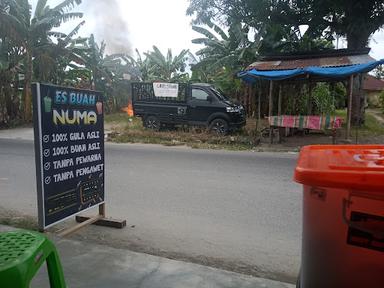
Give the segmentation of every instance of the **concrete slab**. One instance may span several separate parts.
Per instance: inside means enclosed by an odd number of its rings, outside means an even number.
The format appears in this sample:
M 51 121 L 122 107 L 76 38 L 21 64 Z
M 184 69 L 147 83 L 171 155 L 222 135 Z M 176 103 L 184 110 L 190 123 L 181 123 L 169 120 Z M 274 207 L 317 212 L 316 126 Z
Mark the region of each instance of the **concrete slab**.
M 89 287 L 97 288 L 102 287 L 125 288 L 130 287 L 153 288 L 171 288 L 175 287 L 190 288 L 223 288 L 293 288 L 293 285 L 249 276 L 221 270 L 205 266 L 167 259 L 146 254 L 132 252 L 128 250 L 111 248 L 111 247 L 84 242 L 76 241 L 50 236 L 56 245 L 60 255 L 68 287 L 84 288 Z M 45 268 L 43 268 L 35 278 L 31 287 L 49 287 Z M 0 231 L 6 231 L 14 228 L 0 225 Z

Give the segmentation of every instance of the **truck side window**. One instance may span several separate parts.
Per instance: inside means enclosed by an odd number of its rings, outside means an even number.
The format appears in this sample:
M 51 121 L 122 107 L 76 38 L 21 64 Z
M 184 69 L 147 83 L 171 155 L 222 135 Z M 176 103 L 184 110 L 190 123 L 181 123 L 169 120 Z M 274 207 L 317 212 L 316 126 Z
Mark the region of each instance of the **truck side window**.
M 192 99 L 196 100 L 200 100 L 207 101 L 207 99 L 209 95 L 208 93 L 202 90 L 198 89 L 192 89 Z

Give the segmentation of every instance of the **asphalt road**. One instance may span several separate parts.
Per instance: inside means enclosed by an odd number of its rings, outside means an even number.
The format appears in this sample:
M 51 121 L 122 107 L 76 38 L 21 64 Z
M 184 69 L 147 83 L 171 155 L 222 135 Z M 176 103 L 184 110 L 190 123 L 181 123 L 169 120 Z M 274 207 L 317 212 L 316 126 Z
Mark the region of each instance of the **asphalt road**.
M 284 153 L 263 153 L 196 150 L 180 147 L 164 147 L 152 145 L 130 145 L 106 144 L 106 168 L 107 212 L 108 216 L 127 219 L 128 228 L 121 230 L 99 227 L 87 227 L 80 232 L 79 237 L 109 242 L 116 246 L 126 246 L 134 250 L 211 265 L 222 268 L 280 280 L 293 281 L 298 272 L 300 263 L 301 229 L 301 187 L 292 181 L 293 171 L 297 155 Z M 0 206 L 33 216 L 37 215 L 33 142 L 24 140 L 0 139 Z

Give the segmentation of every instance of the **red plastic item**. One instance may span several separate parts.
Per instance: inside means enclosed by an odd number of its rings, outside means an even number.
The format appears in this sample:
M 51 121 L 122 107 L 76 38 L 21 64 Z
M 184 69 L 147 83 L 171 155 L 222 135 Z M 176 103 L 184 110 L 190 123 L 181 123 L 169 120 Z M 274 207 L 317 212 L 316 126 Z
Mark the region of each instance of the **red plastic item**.
M 300 282 L 302 288 L 384 288 L 384 145 L 369 146 L 359 145 L 357 146 L 309 146 L 302 148 L 295 172 L 295 181 L 302 183 L 304 187 L 303 200 L 303 221 L 302 264 Z

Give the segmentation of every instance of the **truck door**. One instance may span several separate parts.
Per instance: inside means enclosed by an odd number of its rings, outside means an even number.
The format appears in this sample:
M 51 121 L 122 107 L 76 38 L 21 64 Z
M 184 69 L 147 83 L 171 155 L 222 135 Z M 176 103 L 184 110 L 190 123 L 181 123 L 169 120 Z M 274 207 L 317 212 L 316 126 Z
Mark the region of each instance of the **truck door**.
M 216 108 L 216 98 L 206 91 L 202 89 L 198 88 L 192 88 L 191 94 L 191 98 L 188 102 L 188 119 L 191 124 L 205 124 L 211 114 L 215 112 Z

